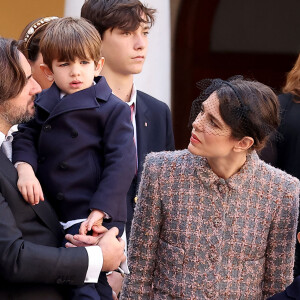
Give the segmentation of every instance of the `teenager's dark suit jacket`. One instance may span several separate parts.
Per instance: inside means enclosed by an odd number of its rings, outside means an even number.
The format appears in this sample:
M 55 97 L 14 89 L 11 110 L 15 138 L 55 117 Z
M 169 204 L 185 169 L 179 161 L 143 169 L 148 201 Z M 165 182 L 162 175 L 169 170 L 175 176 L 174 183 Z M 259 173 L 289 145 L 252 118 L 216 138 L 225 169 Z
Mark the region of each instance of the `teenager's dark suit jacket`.
M 267 299 L 270 300 L 300 300 L 300 276 L 297 276 L 294 280 L 291 285 L 288 286 L 284 292 L 277 294 Z
M 126 221 L 126 195 L 136 169 L 136 153 L 133 138 L 133 129 L 130 117 L 130 110 L 128 105 L 112 94 L 111 90 L 104 77 L 96 78 L 97 84 L 73 94 L 68 95 L 60 99 L 60 91 L 54 83 L 47 91 L 41 93 L 36 101 L 36 115 L 33 121 L 29 122 L 16 136 L 13 143 L 13 161 L 25 161 L 32 165 L 37 172 L 37 177 L 59 216 L 59 220 L 64 222 L 88 217 L 91 209 L 99 209 L 111 216 L 113 222 L 123 222 L 120 232 L 124 229 L 124 225 Z
M 171 113 L 169 108 L 164 102 L 160 101 L 149 95 L 137 90 L 136 111 L 137 148 L 138 154 L 138 168 L 137 173 L 130 187 L 127 197 L 127 217 L 126 230 L 127 238 L 129 239 L 131 225 L 134 210 L 138 187 L 141 177 L 144 161 L 147 154 L 151 152 L 157 152 L 169 150 L 175 150 Z
M 54 212 L 47 202 L 42 202 L 36 206 L 32 206 L 25 202 L 18 191 L 16 184 L 17 180 L 17 174 L 16 170 L 12 164 L 0 150 L 0 299 L 19 300 L 49 300 L 66 299 L 59 290 L 59 285 L 66 284 L 83 284 L 85 278 L 88 265 L 88 256 L 85 248 L 74 248 L 70 249 L 62 248 L 57 248 L 62 244 L 63 233 L 62 229 Z

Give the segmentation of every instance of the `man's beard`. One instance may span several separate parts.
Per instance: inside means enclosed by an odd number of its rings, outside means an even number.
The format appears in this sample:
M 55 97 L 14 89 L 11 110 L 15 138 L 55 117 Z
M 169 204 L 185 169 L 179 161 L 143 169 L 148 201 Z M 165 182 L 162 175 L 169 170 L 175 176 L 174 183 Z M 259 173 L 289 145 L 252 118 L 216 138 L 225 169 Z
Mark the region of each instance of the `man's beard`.
M 2 106 L 1 117 L 7 122 L 13 126 L 13 125 L 27 122 L 33 118 L 33 116 L 27 109 L 27 107 L 18 107 L 14 105 L 13 105 L 8 101 L 4 101 L 6 102 L 3 102 L 1 106 Z

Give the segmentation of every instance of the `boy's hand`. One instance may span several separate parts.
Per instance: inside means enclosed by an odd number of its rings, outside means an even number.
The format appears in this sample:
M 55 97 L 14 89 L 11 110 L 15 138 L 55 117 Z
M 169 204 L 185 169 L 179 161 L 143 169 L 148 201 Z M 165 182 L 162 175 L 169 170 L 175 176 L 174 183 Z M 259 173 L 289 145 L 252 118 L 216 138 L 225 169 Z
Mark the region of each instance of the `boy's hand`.
M 35 175 L 31 165 L 27 163 L 23 162 L 17 165 L 18 176 L 19 176 L 17 184 L 19 190 L 25 200 L 29 203 L 33 205 L 38 204 L 40 200 L 41 201 L 44 201 L 43 191 L 39 182 Z
M 93 226 L 101 226 L 103 221 L 104 215 L 105 214 L 101 211 L 96 209 L 91 212 L 86 221 L 82 222 L 82 223 L 79 230 L 79 234 L 84 235 L 86 235 L 88 231 L 90 231 L 91 230 Z

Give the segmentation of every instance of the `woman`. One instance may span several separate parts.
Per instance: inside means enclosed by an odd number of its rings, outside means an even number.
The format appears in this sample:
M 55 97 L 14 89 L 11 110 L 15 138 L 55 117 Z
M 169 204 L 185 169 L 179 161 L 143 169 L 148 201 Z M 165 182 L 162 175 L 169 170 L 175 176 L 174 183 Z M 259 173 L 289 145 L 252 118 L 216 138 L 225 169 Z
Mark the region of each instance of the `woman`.
M 263 147 L 269 134 L 277 127 L 279 121 L 277 96 L 269 88 L 261 83 L 236 79 L 231 81 L 213 80 L 211 84 L 193 104 L 191 118 L 197 116 L 194 122 L 188 150 L 148 154 L 145 164 L 132 230 L 129 251 L 130 274 L 126 279 L 121 299 L 252 299 L 264 299 L 284 289 L 292 280 L 292 270 L 294 255 L 295 234 L 298 211 L 299 180 L 266 164 L 258 158 L 256 151 Z
M 20 42 L 20 46 L 19 49 L 24 55 L 27 59 L 31 66 L 32 70 L 32 75 L 34 79 L 38 82 L 42 89 L 45 89 L 50 87 L 52 83 L 46 78 L 45 74 L 41 71 L 40 66 L 43 62 L 43 58 L 40 52 L 39 43 L 42 36 L 45 30 L 48 25 L 53 19 L 57 19 L 59 17 L 54 16 L 52 17 L 39 18 L 29 23 L 24 29 L 19 38 Z

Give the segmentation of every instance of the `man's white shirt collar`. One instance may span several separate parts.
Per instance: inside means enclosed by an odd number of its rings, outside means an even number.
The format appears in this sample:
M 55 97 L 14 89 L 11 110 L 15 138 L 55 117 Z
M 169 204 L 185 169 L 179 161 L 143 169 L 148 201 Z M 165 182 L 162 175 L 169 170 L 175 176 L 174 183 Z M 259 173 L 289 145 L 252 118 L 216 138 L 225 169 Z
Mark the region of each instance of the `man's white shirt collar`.
M 13 125 L 9 130 L 6 136 L 5 137 L 4 133 L 0 132 L 0 147 L 4 141 L 7 140 L 8 137 L 12 136 L 12 134 L 18 130 L 18 125 Z

